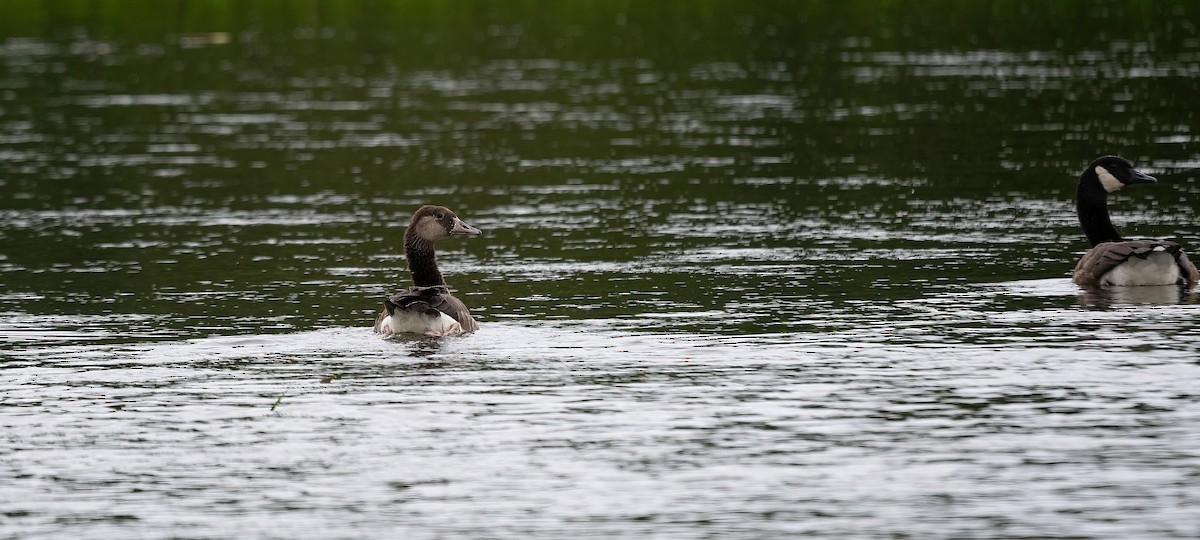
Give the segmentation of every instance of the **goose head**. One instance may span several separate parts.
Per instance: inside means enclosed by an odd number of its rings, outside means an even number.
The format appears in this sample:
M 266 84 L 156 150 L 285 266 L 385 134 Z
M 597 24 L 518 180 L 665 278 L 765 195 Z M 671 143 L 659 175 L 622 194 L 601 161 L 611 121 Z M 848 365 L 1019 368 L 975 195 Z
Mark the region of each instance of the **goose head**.
M 1080 178 L 1081 187 L 1090 184 L 1097 184 L 1109 193 L 1114 192 L 1129 184 L 1142 183 L 1150 183 L 1157 182 L 1155 178 L 1136 169 L 1130 161 L 1118 156 L 1108 155 L 1096 159 L 1085 169 Z
M 413 215 L 405 235 L 413 235 L 420 239 L 430 243 L 454 236 L 477 236 L 481 234 L 480 230 L 465 223 L 451 210 L 442 206 L 426 205 L 419 208 Z

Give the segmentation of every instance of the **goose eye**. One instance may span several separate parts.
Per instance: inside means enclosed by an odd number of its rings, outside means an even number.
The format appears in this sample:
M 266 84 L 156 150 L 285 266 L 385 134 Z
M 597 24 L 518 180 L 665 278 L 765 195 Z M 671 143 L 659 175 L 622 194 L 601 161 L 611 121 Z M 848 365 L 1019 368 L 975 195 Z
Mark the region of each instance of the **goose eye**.
M 445 215 L 442 213 L 438 213 L 434 215 L 437 220 L 441 220 L 444 219 Z

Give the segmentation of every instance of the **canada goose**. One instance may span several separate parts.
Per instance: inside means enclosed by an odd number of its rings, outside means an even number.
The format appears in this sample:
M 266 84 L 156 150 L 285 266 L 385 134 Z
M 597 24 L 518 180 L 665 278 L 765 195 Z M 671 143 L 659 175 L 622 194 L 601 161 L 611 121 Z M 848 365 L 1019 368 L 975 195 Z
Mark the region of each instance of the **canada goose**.
M 436 264 L 434 245 L 439 240 L 455 236 L 478 236 L 481 231 L 465 223 L 450 209 L 440 206 L 427 205 L 419 208 L 413 215 L 404 235 L 405 254 L 414 285 L 384 300 L 384 308 L 378 316 L 374 328 L 375 332 L 385 334 L 412 333 L 436 336 L 456 335 L 475 331 L 479 327 L 461 300 L 452 295 Z
M 1081 174 L 1077 192 L 1076 206 L 1080 224 L 1092 247 L 1082 257 L 1074 269 L 1073 280 L 1077 284 L 1091 286 L 1194 285 L 1200 277 L 1200 273 L 1177 243 L 1161 240 L 1125 240 L 1115 228 L 1110 219 L 1107 207 L 1107 195 L 1129 184 L 1157 182 L 1155 178 L 1139 171 L 1126 159 L 1116 156 L 1102 156 L 1091 163 Z

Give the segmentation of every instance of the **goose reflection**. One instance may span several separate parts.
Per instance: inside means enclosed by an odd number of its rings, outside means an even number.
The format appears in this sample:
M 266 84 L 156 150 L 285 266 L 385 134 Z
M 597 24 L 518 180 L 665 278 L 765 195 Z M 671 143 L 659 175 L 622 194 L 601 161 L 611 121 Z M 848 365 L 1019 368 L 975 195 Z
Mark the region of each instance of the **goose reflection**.
M 1197 295 L 1190 292 L 1184 287 L 1172 285 L 1164 286 L 1118 287 L 1082 287 L 1078 297 L 1080 305 L 1087 308 L 1104 310 L 1127 305 L 1168 305 L 1197 303 Z

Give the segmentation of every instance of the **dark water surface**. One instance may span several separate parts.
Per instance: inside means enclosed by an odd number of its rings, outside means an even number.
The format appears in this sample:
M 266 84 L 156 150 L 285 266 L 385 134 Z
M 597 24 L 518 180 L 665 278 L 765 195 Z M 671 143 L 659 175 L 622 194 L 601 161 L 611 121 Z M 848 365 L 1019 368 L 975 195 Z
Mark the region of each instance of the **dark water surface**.
M 1200 535 L 1200 310 L 1196 293 L 1171 288 L 1086 292 L 1069 283 L 1069 269 L 1085 246 L 1070 203 L 1078 170 L 1099 153 L 1124 154 L 1161 181 L 1113 196 L 1115 218 L 1130 235 L 1170 237 L 1199 252 L 1200 5 L 1192 2 L 520 2 L 0 2 L 0 537 L 5 538 L 642 538 L 813 537 L 836 538 L 1193 538 Z M 411 211 L 424 202 L 448 205 L 485 235 L 439 245 L 443 271 L 483 325 L 474 336 L 383 341 L 368 330 L 383 296 L 407 284 L 400 238 Z

